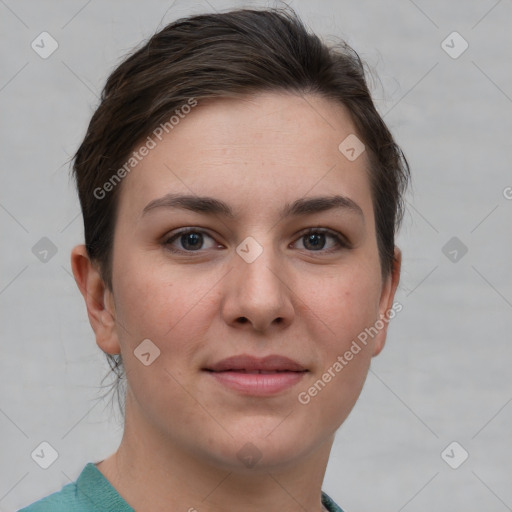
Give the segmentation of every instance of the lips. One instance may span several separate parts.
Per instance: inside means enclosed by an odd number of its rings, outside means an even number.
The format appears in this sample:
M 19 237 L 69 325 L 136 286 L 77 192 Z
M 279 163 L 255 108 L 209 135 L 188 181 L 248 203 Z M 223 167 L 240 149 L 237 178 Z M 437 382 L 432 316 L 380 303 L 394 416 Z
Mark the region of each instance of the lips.
M 268 396 L 277 394 L 291 388 L 299 382 L 308 371 L 304 366 L 286 357 L 275 355 L 268 356 L 264 358 L 257 358 L 246 355 L 241 355 L 228 358 L 220 361 L 204 369 L 214 380 L 225 388 L 243 395 L 262 396 Z
M 308 370 L 297 362 L 283 356 L 275 355 L 271 355 L 264 358 L 258 358 L 245 355 L 240 356 L 234 356 L 220 361 L 210 367 L 206 368 L 207 371 L 218 372 L 232 371 L 250 373 L 265 373 L 288 372 L 304 372 Z

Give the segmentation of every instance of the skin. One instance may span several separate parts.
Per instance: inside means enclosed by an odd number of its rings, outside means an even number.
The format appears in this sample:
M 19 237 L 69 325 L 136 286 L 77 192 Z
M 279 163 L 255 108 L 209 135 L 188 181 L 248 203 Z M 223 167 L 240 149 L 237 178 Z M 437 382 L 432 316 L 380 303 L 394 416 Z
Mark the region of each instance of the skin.
M 117 452 L 96 466 L 137 512 L 170 510 L 321 511 L 320 491 L 335 432 L 347 417 L 362 389 L 372 357 L 384 348 L 386 326 L 306 405 L 299 403 L 298 394 L 309 389 L 365 329 L 390 310 L 399 279 L 401 255 L 396 248 L 394 271 L 382 279 L 365 152 L 352 163 L 338 149 L 339 143 L 356 130 L 345 107 L 314 95 L 303 97 L 285 93 L 264 93 L 242 99 L 226 99 L 202 102 L 152 150 L 123 181 L 113 247 L 113 290 L 106 288 L 95 263 L 90 261 L 83 245 L 73 248 L 72 261 L 73 274 L 83 295 L 98 345 L 105 353 L 122 353 L 128 382 L 124 435 Z M 221 385 L 202 368 L 239 353 L 262 357 L 274 353 L 294 359 L 309 370 L 298 384 L 274 396 L 260 397 L 243 395 Z M 233 218 L 176 208 L 156 207 L 143 214 L 147 204 L 169 193 L 208 196 L 227 202 L 234 211 Z M 280 219 L 281 208 L 295 200 L 335 194 L 346 196 L 359 205 L 362 214 L 343 208 Z M 337 232 L 350 241 L 350 247 L 340 247 L 329 234 L 314 249 L 303 231 L 321 227 Z M 150 339 L 160 350 L 160 356 L 146 367 L 133 353 L 143 339 Z M 235 250 L 250 235 L 264 248 L 261 256 L 248 264 Z M 180 228 L 193 227 L 206 233 L 196 249 L 180 237 L 166 245 L 166 241 Z M 261 457 L 255 467 L 247 467 L 236 455 L 246 443 L 253 443 Z

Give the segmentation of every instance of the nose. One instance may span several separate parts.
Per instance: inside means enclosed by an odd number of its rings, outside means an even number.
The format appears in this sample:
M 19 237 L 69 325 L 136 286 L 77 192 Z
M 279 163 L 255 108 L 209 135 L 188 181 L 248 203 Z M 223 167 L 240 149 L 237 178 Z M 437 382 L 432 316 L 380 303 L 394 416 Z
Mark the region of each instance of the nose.
M 253 262 L 248 262 L 237 254 L 234 255 L 234 267 L 226 277 L 224 299 L 222 305 L 222 314 L 227 324 L 239 328 L 243 328 L 263 333 L 285 328 L 292 323 L 294 314 L 292 299 L 293 292 L 286 282 L 286 270 L 282 261 L 278 261 L 278 257 L 272 249 L 264 247 L 263 251 Z

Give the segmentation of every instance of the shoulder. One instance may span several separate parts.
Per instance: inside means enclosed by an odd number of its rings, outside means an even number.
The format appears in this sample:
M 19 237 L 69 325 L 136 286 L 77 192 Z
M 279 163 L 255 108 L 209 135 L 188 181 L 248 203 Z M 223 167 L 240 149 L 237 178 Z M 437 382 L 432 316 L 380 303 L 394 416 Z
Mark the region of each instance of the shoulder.
M 19 512 L 127 512 L 134 512 L 132 508 L 127 504 L 93 463 L 88 463 L 82 471 L 76 482 L 65 485 L 61 490 L 50 495 L 18 511 Z
M 326 509 L 330 512 L 343 512 L 343 511 L 328 495 L 323 492 L 322 493 L 322 503 Z
M 47 496 L 36 502 L 18 511 L 19 512 L 90 512 L 96 510 L 90 507 L 90 502 L 88 508 L 81 501 L 78 495 L 76 483 L 72 483 L 65 486 L 59 491 Z

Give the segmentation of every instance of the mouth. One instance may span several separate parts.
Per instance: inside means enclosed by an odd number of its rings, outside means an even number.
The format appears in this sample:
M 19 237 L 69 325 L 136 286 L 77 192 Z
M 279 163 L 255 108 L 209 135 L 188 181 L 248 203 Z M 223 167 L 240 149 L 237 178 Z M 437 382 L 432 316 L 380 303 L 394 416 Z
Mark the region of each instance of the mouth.
M 246 355 L 241 355 L 225 359 L 203 369 L 207 373 L 223 386 L 229 389 L 245 395 L 262 396 L 274 395 L 289 389 L 298 383 L 309 370 L 297 362 L 284 356 L 273 355 L 262 358 L 258 358 Z
M 223 370 L 223 372 L 233 372 L 251 374 L 269 374 L 282 373 L 292 371 L 290 370 L 257 370 L 235 369 L 230 369 L 228 370 Z M 219 373 L 219 371 L 213 371 L 215 374 L 215 372 Z
M 263 358 L 259 358 L 247 355 L 241 355 L 224 359 L 212 365 L 205 368 L 206 371 L 217 372 L 234 371 L 238 372 L 255 373 L 295 372 L 303 372 L 308 370 L 304 366 L 289 358 L 277 355 L 271 355 Z

